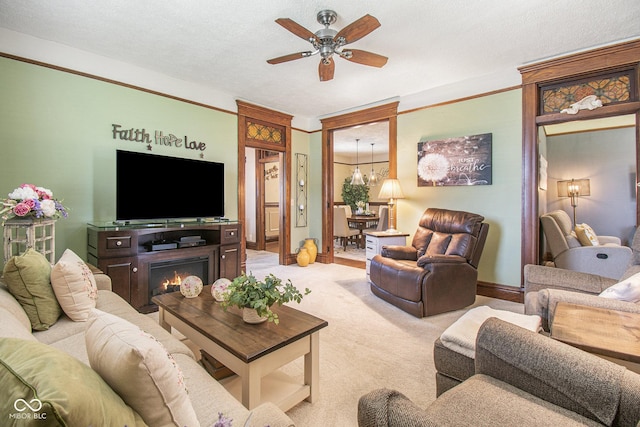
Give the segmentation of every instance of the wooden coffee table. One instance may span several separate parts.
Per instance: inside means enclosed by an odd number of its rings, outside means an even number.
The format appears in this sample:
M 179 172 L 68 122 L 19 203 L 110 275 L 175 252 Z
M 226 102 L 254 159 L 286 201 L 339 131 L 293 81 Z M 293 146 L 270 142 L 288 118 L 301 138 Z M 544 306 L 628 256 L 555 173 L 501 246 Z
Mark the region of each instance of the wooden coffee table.
M 551 330 L 551 337 L 555 339 L 597 355 L 622 365 L 636 372 L 640 372 L 640 314 L 605 309 L 560 302 L 557 306 Z
M 280 321 L 279 326 L 269 322 L 254 325 L 245 323 L 242 319 L 241 311 L 233 308 L 224 311 L 211 295 L 211 285 L 207 285 L 197 298 L 185 298 L 179 291 L 153 297 L 151 301 L 159 306 L 159 324 L 169 331 L 174 328 L 238 375 L 239 389 L 235 388 L 236 396 L 246 408 L 252 409 L 265 401 L 271 401 L 285 411 L 304 400 L 313 402 L 319 391 L 319 331 L 329 324 L 324 320 L 287 306 L 275 306 L 271 309 L 278 314 Z M 304 357 L 304 383 L 298 384 L 283 380 L 283 375 L 274 371 L 300 357 Z M 234 385 L 224 386 L 234 394 Z M 274 379 L 269 382 L 267 376 L 270 372 Z M 278 387 L 268 387 L 273 383 Z

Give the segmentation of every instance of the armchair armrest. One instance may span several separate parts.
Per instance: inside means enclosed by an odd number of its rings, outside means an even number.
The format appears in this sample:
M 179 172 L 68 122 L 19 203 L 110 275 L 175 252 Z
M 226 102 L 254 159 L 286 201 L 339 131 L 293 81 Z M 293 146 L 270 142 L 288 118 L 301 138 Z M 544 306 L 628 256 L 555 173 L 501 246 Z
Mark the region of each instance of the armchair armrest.
M 476 343 L 476 374 L 485 374 L 516 387 L 546 401 L 607 425 L 611 425 L 618 412 L 625 372 L 625 368 L 539 334 L 524 329 L 496 318 L 490 318 L 481 326 Z
M 438 254 L 436 255 L 424 255 L 420 257 L 417 261 L 417 265 L 424 268 L 426 265 L 438 263 L 439 264 L 464 264 L 468 262 L 464 257 L 455 255 L 450 255 Z
M 600 296 L 554 289 L 547 289 L 538 292 L 538 306 L 542 308 L 543 314 L 547 316 L 549 326 L 553 326 L 553 320 L 558 302 L 564 302 L 593 307 L 635 313 L 640 313 L 640 305 L 630 302 L 606 298 Z
M 615 236 L 598 235 L 597 237 L 599 242 L 601 245 L 608 244 L 612 244 L 620 246 L 622 242 L 620 238 Z
M 378 389 L 370 392 L 360 397 L 358 404 L 358 427 L 365 427 L 421 426 L 428 427 L 437 425 L 430 420 L 426 412 L 398 391 L 386 389 Z
M 112 284 L 111 279 L 108 275 L 104 274 L 104 272 L 93 265 L 85 262 L 87 266 L 92 273 L 96 282 L 97 290 L 107 290 L 112 291 Z
M 411 260 L 416 261 L 418 257 L 417 256 L 417 250 L 412 246 L 390 245 L 384 245 L 381 250 L 381 254 L 383 257 L 396 259 L 401 260 Z
M 598 294 L 604 290 L 617 282 L 617 280 L 594 274 L 587 273 L 558 268 L 529 264 L 524 267 L 524 287 L 525 295 L 530 292 L 535 292 L 544 289 L 561 289 L 570 291 L 594 294 Z
M 570 249 L 559 254 L 554 261 L 557 267 L 578 271 L 601 275 L 610 278 L 619 279 L 629 265 L 632 257 L 632 252 L 630 248 L 624 246 L 610 245 L 602 245 L 598 246 L 585 246 Z

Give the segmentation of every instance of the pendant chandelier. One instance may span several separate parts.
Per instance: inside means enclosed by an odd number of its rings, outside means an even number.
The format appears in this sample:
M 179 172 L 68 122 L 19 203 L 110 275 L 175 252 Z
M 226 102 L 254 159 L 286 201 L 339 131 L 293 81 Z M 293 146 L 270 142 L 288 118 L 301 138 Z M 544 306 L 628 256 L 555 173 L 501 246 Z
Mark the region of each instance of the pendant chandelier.
M 363 177 L 359 169 L 359 164 L 358 149 L 359 139 L 356 139 L 356 167 L 352 177 L 351 184 L 352 185 L 364 185 Z
M 371 169 L 369 177 L 368 184 L 370 187 L 374 187 L 378 184 L 378 179 L 374 170 L 373 165 L 373 149 L 374 143 L 371 143 Z

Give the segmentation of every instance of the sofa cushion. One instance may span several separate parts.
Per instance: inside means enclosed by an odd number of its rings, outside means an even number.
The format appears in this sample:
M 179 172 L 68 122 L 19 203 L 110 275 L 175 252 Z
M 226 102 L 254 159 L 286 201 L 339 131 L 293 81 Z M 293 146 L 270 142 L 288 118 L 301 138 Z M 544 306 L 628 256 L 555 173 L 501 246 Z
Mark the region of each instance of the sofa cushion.
M 31 326 L 25 327 L 23 323 L 3 306 L 0 306 L 0 337 L 6 337 L 19 338 L 33 341 L 37 341 L 31 332 Z
M 125 425 L 132 426 L 145 425 L 141 417 L 134 411 L 90 368 L 67 354 L 38 342 L 11 338 L 0 338 L 0 398 L 3 403 L 0 416 L 8 422 L 10 414 L 38 414 L 39 419 L 32 418 L 33 425 L 53 423 L 70 426 Z
M 23 325 L 25 329 L 27 329 L 30 334 L 31 330 L 31 323 L 23 308 L 9 291 L 4 283 L 0 282 L 0 307 L 4 308 L 11 316 L 15 317 L 16 321 Z
M 138 412 L 149 425 L 199 426 L 199 424 L 185 385 L 182 372 L 173 358 L 160 342 L 137 326 L 111 314 L 95 309 L 90 314 L 86 334 L 87 353 L 91 367 L 134 409 Z
M 86 321 L 89 315 L 90 310 L 96 307 L 97 291 L 97 287 L 93 275 L 83 260 L 70 249 L 66 249 L 61 257 L 51 271 L 51 284 L 58 302 L 67 316 L 74 321 Z
M 25 253 L 12 257 L 4 266 L 4 280 L 9 290 L 23 308 L 29 319 L 34 330 L 45 330 L 55 323 L 62 313 L 62 309 L 58 303 L 50 283 L 51 266 L 46 258 L 41 253 L 29 248 Z
M 640 273 L 636 273 L 636 274 L 615 284 L 601 292 L 599 295 L 601 297 L 636 303 L 640 303 Z

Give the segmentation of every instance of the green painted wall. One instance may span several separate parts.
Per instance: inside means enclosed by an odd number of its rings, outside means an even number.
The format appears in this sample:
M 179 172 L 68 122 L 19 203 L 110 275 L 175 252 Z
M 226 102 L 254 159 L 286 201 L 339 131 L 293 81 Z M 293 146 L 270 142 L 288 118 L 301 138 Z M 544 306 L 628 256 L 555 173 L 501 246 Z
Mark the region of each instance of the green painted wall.
M 223 162 L 225 166 L 225 203 L 226 217 L 237 219 L 237 117 L 233 114 L 193 105 L 121 86 L 0 57 L 0 198 L 5 198 L 8 193 L 23 183 L 30 183 L 51 189 L 56 198 L 62 199 L 71 212 L 68 219 L 58 221 L 56 227 L 56 259 L 67 246 L 84 258 L 86 254 L 86 223 L 96 220 L 115 220 L 115 149 L 148 152 L 147 145 L 139 142 L 116 140 L 112 139 L 112 123 L 120 124 L 124 128 L 145 129 L 153 138 L 156 130 L 205 143 L 204 160 Z M 144 189 L 149 186 L 180 185 L 197 185 L 202 187 L 203 197 L 207 197 L 207 183 L 193 183 L 186 177 L 173 177 L 169 171 L 140 171 L 138 186 L 140 193 L 140 203 L 144 203 Z M 161 155 L 198 159 L 201 151 L 152 144 L 152 152 Z M 194 203 L 195 201 L 167 200 L 167 203 Z
M 118 123 L 124 128 L 144 129 L 153 136 L 156 130 L 206 143 L 205 160 L 225 162 L 226 217 L 237 219 L 237 117 L 233 114 L 199 106 L 88 78 L 0 57 L 0 157 L 0 199 L 24 182 L 50 188 L 70 209 L 70 218 L 57 222 L 56 233 L 57 258 L 67 246 L 84 257 L 86 253 L 86 223 L 97 220 L 112 220 L 115 216 L 115 156 L 116 148 L 147 152 L 146 144 L 112 139 L 112 123 Z M 418 218 L 427 207 L 440 207 L 478 212 L 486 217 L 491 227 L 480 267 L 480 280 L 518 287 L 520 280 L 521 90 L 514 90 L 498 94 L 416 111 L 398 116 L 398 174 L 407 198 L 399 201 L 398 228 L 413 234 Z M 420 140 L 460 136 L 493 132 L 493 184 L 488 186 L 427 188 L 416 186 L 417 145 Z M 309 214 L 307 227 L 296 227 L 292 220 L 291 243 L 294 251 L 305 237 L 320 238 L 322 234 L 321 205 L 322 171 L 321 132 L 307 133 L 293 130 L 292 135 L 292 153 L 308 153 L 309 183 L 308 204 Z M 195 185 L 184 178 L 141 171 L 138 186 L 144 203 L 144 187 L 151 185 Z M 152 144 L 152 153 L 198 159 L 200 152 Z M 194 183 L 202 186 L 206 198 L 207 183 Z M 292 207 L 295 201 L 295 191 L 292 187 Z
M 488 238 L 483 253 L 479 269 L 479 280 L 487 282 L 513 286 L 520 286 L 522 145 L 521 112 L 521 89 L 496 94 L 398 115 L 398 175 L 406 198 L 398 201 L 398 229 L 413 234 L 417 223 L 424 210 L 430 207 L 469 211 L 483 215 L 490 226 Z M 417 187 L 417 164 L 418 142 L 449 137 L 458 137 L 492 132 L 492 185 L 432 187 Z

